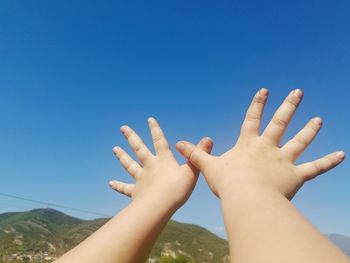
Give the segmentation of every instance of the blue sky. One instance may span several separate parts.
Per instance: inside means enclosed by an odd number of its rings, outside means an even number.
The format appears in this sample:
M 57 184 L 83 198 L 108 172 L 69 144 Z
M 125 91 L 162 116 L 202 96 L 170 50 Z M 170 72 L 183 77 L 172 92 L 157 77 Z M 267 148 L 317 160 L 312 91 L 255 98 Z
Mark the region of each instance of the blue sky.
M 285 136 L 285 140 L 297 132 L 311 117 L 320 116 L 324 119 L 324 126 L 318 137 L 299 161 L 309 161 L 335 150 L 343 150 L 350 154 L 349 129 L 350 33 L 350 1 L 78 1 L 14 1 L 0 2 L 0 173 L 1 179 L 0 192 L 8 193 L 113 215 L 128 204 L 128 199 L 110 190 L 108 184 L 109 179 L 130 180 L 110 151 L 116 144 L 129 149 L 119 131 L 120 125 L 129 124 L 150 144 L 150 137 L 147 126 L 147 117 L 154 116 L 159 120 L 172 146 L 180 139 L 195 141 L 204 136 L 212 137 L 215 143 L 214 154 L 219 154 L 230 148 L 236 140 L 245 111 L 254 93 L 261 87 L 268 87 L 271 95 L 264 115 L 264 125 L 290 90 L 299 87 L 305 92 L 304 100 Z M 295 199 L 295 203 L 320 230 L 327 233 L 334 232 L 350 235 L 350 210 L 349 206 L 350 162 L 346 160 L 341 166 L 303 187 Z M 174 219 L 202 225 L 212 230 L 223 225 L 219 203 L 201 178 L 189 202 L 175 214 Z M 0 212 L 30 210 L 38 205 L 0 196 Z M 94 216 L 76 212 L 64 211 L 78 217 L 89 218 Z

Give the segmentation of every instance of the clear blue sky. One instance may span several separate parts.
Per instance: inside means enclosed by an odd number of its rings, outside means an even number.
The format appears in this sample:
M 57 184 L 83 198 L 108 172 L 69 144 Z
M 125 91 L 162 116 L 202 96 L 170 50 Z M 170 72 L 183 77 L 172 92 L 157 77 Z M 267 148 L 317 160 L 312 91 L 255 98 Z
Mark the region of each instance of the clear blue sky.
M 304 100 L 285 138 L 289 138 L 312 117 L 320 116 L 325 120 L 322 131 L 300 161 L 312 160 L 334 150 L 344 150 L 350 155 L 349 129 L 350 35 L 350 2 L 346 0 L 329 1 L 95 1 L 13 1 L 0 2 L 0 192 L 13 194 L 113 215 L 128 203 L 127 198 L 111 191 L 107 185 L 109 179 L 130 180 L 111 152 L 112 146 L 119 145 L 129 150 L 118 128 L 126 123 L 134 127 L 145 140 L 151 143 L 146 120 L 150 115 L 158 118 L 172 146 L 180 139 L 195 141 L 204 136 L 211 136 L 215 142 L 214 154 L 219 154 L 231 147 L 235 142 L 244 113 L 254 93 L 261 87 L 268 87 L 271 93 L 264 117 L 265 124 L 288 92 L 295 87 L 305 91 Z M 295 203 L 316 226 L 326 233 L 334 232 L 350 235 L 350 191 L 350 160 L 333 171 L 306 185 L 295 199 Z M 208 189 L 204 181 L 200 180 L 199 184 L 188 203 L 173 218 L 177 220 L 199 224 L 212 230 L 223 225 L 218 201 Z M 37 205 L 0 196 L 0 212 L 30 209 Z M 78 217 L 89 218 L 94 216 L 65 211 Z

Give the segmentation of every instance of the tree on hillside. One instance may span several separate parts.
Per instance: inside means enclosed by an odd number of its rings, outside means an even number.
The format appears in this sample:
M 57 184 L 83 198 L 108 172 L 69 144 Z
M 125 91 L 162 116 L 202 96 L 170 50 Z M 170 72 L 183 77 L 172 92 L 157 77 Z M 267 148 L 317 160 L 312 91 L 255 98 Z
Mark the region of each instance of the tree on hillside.
M 160 260 L 160 263 L 194 263 L 194 262 L 191 258 L 181 255 L 176 257 L 175 258 L 170 256 L 162 256 Z

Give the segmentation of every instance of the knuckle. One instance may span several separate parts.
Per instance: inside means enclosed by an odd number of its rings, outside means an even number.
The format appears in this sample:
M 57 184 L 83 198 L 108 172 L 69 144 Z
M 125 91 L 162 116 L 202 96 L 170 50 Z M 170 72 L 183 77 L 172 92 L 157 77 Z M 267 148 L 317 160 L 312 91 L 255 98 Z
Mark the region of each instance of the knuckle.
M 136 153 L 140 152 L 143 148 L 144 147 L 140 144 L 139 143 L 135 144 L 133 148 Z
M 151 158 L 152 157 L 154 156 L 151 154 L 143 154 L 145 155 L 141 155 L 140 154 L 139 159 L 142 163 L 147 163 Z
M 127 169 L 128 173 L 132 174 L 135 170 L 136 166 L 135 168 L 135 164 L 133 161 L 128 167 Z
M 321 127 L 317 125 L 312 121 L 310 121 L 306 126 L 305 128 L 311 130 L 311 131 L 317 133 L 320 128 Z
M 286 127 L 288 124 L 289 123 L 285 120 L 279 117 L 276 117 L 272 119 L 273 124 L 275 124 L 277 126 L 282 127 Z
M 306 148 L 308 145 L 309 144 L 308 141 L 302 138 L 297 138 L 299 139 L 292 139 L 292 143 L 299 145 L 303 148 Z
M 308 136 L 313 138 L 317 134 L 319 129 L 313 125 L 309 125 L 311 126 L 306 127 L 306 130 L 310 130 L 308 131 L 311 133 L 307 134 Z
M 314 162 L 314 167 L 316 174 L 321 174 L 323 170 L 321 166 L 317 161 L 315 164 Z
M 163 137 L 161 134 L 157 134 L 159 135 L 155 135 L 153 138 L 153 143 L 156 144 L 162 141 Z
M 294 108 L 298 107 L 298 106 L 300 102 L 300 100 L 294 96 L 290 97 L 287 99 L 287 104 L 288 104 Z
M 259 114 L 258 114 L 254 112 L 249 112 L 248 114 L 247 112 L 246 119 L 248 121 L 255 122 L 260 120 L 260 118 Z
M 260 96 L 262 95 L 258 95 L 254 97 L 254 103 L 259 104 L 264 104 L 266 100 L 266 97 Z
M 192 149 L 189 153 L 188 158 L 188 160 L 193 161 L 194 160 L 195 150 L 196 149 Z

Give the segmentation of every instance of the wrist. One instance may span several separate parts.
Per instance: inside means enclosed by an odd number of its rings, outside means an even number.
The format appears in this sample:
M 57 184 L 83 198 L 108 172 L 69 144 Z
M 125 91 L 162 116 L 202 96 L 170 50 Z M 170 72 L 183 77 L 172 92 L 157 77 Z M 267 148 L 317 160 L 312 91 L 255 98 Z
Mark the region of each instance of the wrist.
M 284 197 L 284 196 L 279 190 L 272 186 L 268 184 L 262 182 L 252 181 L 245 181 L 243 182 L 235 182 L 233 187 L 230 183 L 222 186 L 219 192 L 219 196 L 222 201 L 228 199 L 233 201 L 236 200 L 241 203 L 241 199 L 253 198 L 258 198 L 262 195 L 274 195 Z
M 170 199 L 166 196 L 148 195 L 144 195 L 146 196 L 139 196 L 132 201 L 133 204 L 146 208 L 153 213 L 157 213 L 166 215 L 170 215 L 170 217 L 174 214 L 179 207 L 176 202 Z
M 234 219 L 236 223 L 240 222 L 239 224 L 243 222 L 251 222 L 248 224 L 254 224 L 256 220 L 265 214 L 269 214 L 283 206 L 288 205 L 286 206 L 292 205 L 287 198 L 277 190 L 274 188 L 259 184 L 245 184 L 241 185 L 239 189 L 237 188 L 233 191 L 229 191 L 227 190 L 222 192 L 221 201 L 222 208 L 224 213 L 224 219 L 229 221 Z

